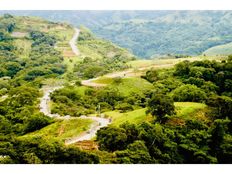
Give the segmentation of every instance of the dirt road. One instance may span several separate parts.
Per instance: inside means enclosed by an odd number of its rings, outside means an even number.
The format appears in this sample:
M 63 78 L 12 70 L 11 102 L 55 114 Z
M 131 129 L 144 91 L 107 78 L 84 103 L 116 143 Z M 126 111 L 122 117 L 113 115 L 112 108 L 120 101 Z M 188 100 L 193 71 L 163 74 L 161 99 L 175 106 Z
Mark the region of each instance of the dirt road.
M 83 116 L 80 118 L 85 119 L 90 119 L 94 121 L 90 128 L 90 129 L 85 132 L 82 133 L 82 134 L 75 137 L 72 137 L 65 142 L 66 146 L 67 145 L 75 143 L 79 141 L 87 140 L 91 140 L 96 134 L 99 129 L 106 126 L 110 123 L 110 120 L 106 118 L 96 117 L 91 117 Z M 50 95 L 56 90 L 63 88 L 63 86 L 48 86 L 42 88 L 43 92 L 43 96 L 40 100 L 39 108 L 41 112 L 50 117 L 52 117 L 58 119 L 76 119 L 76 117 L 72 117 L 68 115 L 64 116 L 60 116 L 59 114 L 52 114 L 51 111 L 50 105 L 51 99 Z M 78 38 L 80 30 L 76 28 L 75 29 L 75 33 L 73 37 L 70 41 L 69 43 L 72 50 L 77 56 L 81 54 L 80 53 L 76 45 L 76 42 Z
M 103 87 L 107 85 L 105 84 L 103 84 L 94 82 L 94 81 L 99 79 L 100 77 L 96 78 L 94 78 L 86 80 L 82 80 L 81 83 L 83 86 L 96 87 Z
M 65 141 L 66 146 L 67 145 L 75 143 L 79 141 L 87 140 L 91 140 L 92 138 L 96 136 L 97 131 L 101 128 L 107 126 L 109 123 L 110 125 L 110 119 L 98 117 L 92 117 L 82 116 L 79 118 L 85 119 L 89 119 L 93 120 L 93 122 L 90 128 L 90 129 L 75 137 L 71 137 L 71 138 Z M 40 101 L 40 112 L 41 112 L 50 117 L 58 119 L 77 119 L 76 117 L 72 117 L 68 115 L 64 116 L 60 116 L 59 114 L 53 114 L 51 113 L 50 102 L 51 101 L 50 94 L 54 92 L 54 91 L 62 88 L 64 86 L 58 86 L 54 87 L 44 87 L 43 90 L 44 93 L 43 96 Z
M 77 41 L 80 31 L 79 29 L 75 28 L 75 32 L 72 38 L 69 43 L 69 44 L 72 49 L 73 53 L 77 56 L 81 55 L 80 54 L 80 52 L 76 45 Z
M 80 141 L 89 140 L 93 139 L 96 135 L 97 131 L 101 128 L 107 126 L 109 123 L 110 125 L 110 120 L 105 118 L 97 117 L 90 117 L 82 116 L 81 118 L 93 119 L 91 120 L 95 121 L 91 126 L 89 130 L 83 133 L 83 134 L 76 137 L 71 138 L 65 141 L 66 146 L 67 145 L 75 143 Z
M 106 84 L 96 82 L 95 81 L 101 78 L 115 78 L 119 77 L 124 78 L 137 76 L 142 74 L 138 72 L 140 72 L 151 68 L 161 69 L 162 68 L 169 68 L 174 66 L 174 64 L 169 64 L 165 65 L 165 64 L 163 65 L 156 65 L 145 67 L 138 68 L 136 71 L 133 69 L 128 69 L 123 71 L 111 73 L 107 74 L 103 76 L 86 80 L 83 80 L 82 79 L 81 84 L 85 86 L 96 87 L 104 87 L 108 85 Z
M 50 94 L 56 90 L 60 89 L 63 87 L 61 86 L 58 86 L 54 87 L 45 87 L 41 90 L 43 90 L 43 96 L 40 101 L 40 112 L 44 113 L 44 115 L 46 115 L 50 117 L 55 117 L 57 118 L 62 117 L 58 114 L 51 114 L 51 112 L 50 105 L 49 105 L 51 100 L 50 95 Z

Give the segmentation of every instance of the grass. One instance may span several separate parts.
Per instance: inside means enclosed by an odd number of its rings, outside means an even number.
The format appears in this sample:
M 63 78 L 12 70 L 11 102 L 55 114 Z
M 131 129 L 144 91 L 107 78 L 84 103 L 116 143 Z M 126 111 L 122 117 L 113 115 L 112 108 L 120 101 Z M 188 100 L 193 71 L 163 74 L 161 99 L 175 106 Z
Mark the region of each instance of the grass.
M 114 79 L 112 78 L 104 77 L 100 77 L 102 78 L 99 78 L 93 81 L 93 82 L 103 84 L 109 84 L 113 83 Z
M 177 115 L 178 117 L 182 117 L 187 118 L 191 116 L 191 114 L 195 113 L 193 112 L 200 110 L 198 109 L 202 109 L 206 108 L 206 105 L 202 103 L 190 102 L 175 102 L 175 106 L 177 111 Z
M 42 83 L 43 85 L 48 86 L 59 86 L 64 84 L 65 82 L 63 79 L 59 79 L 55 78 L 57 79 L 51 78 L 47 78 L 43 80 Z
M 15 38 L 14 43 L 17 48 L 17 50 L 18 54 L 17 55 L 21 56 L 19 57 L 23 59 L 24 58 L 29 58 L 29 56 L 31 49 L 31 41 L 27 39 L 23 38 L 21 39 L 16 39 Z
M 206 122 L 209 121 L 205 114 L 206 109 L 207 111 L 207 107 L 205 104 L 192 102 L 175 102 L 174 104 L 176 108 L 176 115 L 171 118 L 168 120 L 168 124 L 175 125 L 184 124 L 186 120 L 191 120 L 195 119 L 197 120 Z M 126 122 L 138 124 L 143 122 L 146 121 L 151 121 L 153 120 L 151 115 L 147 115 L 146 112 L 147 108 L 143 108 L 141 109 L 136 109 L 136 110 L 124 113 L 120 113 L 119 111 L 113 111 L 105 112 L 106 115 L 112 118 L 112 125 L 117 126 L 121 124 Z
M 138 68 L 152 65 L 154 61 L 155 60 L 133 60 L 135 61 L 131 61 L 126 64 L 130 66 L 133 68 Z
M 37 131 L 25 135 L 22 137 L 37 136 L 42 137 L 48 139 L 54 139 L 58 140 L 63 141 L 68 138 L 74 137 L 79 135 L 84 131 L 85 131 L 90 128 L 90 126 L 92 122 L 93 121 L 89 119 L 85 119 L 75 118 L 76 119 L 64 120 L 59 120 L 54 123 L 43 128 Z
M 136 68 L 134 69 L 141 68 L 149 68 L 153 67 L 155 68 L 159 68 L 160 65 L 160 68 L 171 67 L 176 64 L 182 61 L 187 60 L 191 61 L 204 60 L 221 60 L 225 58 L 224 56 L 218 56 L 214 55 L 206 56 L 200 55 L 200 56 L 184 58 L 174 58 L 162 59 L 144 60 L 136 60 L 128 62 L 127 65 L 128 65 L 132 68 Z M 232 44 L 231 45 L 232 47 Z M 231 52 L 232 54 L 232 51 Z
M 79 63 L 81 59 L 77 57 L 71 57 L 73 58 L 68 57 L 64 57 L 64 61 L 63 62 L 67 67 L 67 72 L 73 72 L 74 65 L 78 63 L 78 61 Z
M 75 88 L 78 94 L 82 96 L 86 95 L 85 94 L 85 91 L 90 88 L 85 86 L 79 86 L 81 87 L 77 87 Z
M 141 78 L 133 77 L 129 77 L 131 78 L 123 78 L 121 83 L 118 84 L 114 83 L 111 84 L 111 87 L 114 88 L 118 89 L 122 95 L 127 96 L 128 96 L 134 93 L 140 94 L 148 90 L 151 90 L 153 87 L 153 85 L 145 80 Z
M 146 121 L 152 120 L 152 117 L 150 115 L 146 115 L 146 108 L 141 108 L 143 109 L 139 109 L 132 111 L 124 113 L 120 113 L 119 111 L 113 111 L 105 112 L 106 115 L 112 118 L 112 125 L 117 126 L 126 122 L 138 124 L 143 122 Z
M 196 120 L 205 122 L 209 122 L 210 121 L 208 117 L 206 116 L 206 112 L 208 108 L 206 107 L 208 106 L 202 103 L 190 102 L 175 102 L 174 104 L 176 108 L 176 116 L 173 116 L 168 122 L 169 124 L 174 125 L 184 125 L 186 120 Z
M 102 59 L 103 57 L 102 55 L 92 48 L 91 47 L 91 46 L 86 43 L 83 42 L 83 43 L 78 42 L 80 43 L 77 45 L 79 50 L 80 50 L 81 56 L 84 57 L 90 57 L 94 59 Z
M 153 87 L 153 85 L 147 81 L 139 77 L 132 77 L 122 78 L 120 83 L 114 83 L 114 78 L 104 77 L 102 77 L 94 81 L 95 83 L 104 84 L 105 84 L 109 85 L 110 88 L 118 89 L 119 92 L 124 96 L 128 96 L 133 93 L 137 93 L 138 94 L 142 93 L 147 90 L 151 90 Z

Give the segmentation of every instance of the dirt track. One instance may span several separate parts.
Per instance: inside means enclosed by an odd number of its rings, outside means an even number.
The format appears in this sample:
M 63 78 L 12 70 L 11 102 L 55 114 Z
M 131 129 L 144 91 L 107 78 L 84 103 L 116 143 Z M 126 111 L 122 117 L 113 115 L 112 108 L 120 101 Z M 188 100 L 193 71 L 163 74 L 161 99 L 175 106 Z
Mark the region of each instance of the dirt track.
M 73 53 L 77 56 L 81 55 L 80 54 L 80 52 L 76 45 L 77 41 L 80 31 L 79 29 L 75 28 L 75 32 L 72 38 L 69 43 L 69 44 L 72 49 Z
M 91 117 L 81 116 L 82 119 L 90 119 L 94 121 L 89 130 L 88 130 L 80 135 L 71 138 L 65 141 L 66 146 L 67 145 L 75 143 L 79 141 L 87 140 L 91 140 L 96 134 L 99 129 L 106 126 L 110 123 L 110 120 L 105 118 L 97 117 Z M 58 119 L 76 119 L 76 117 L 72 117 L 68 115 L 64 116 L 60 116 L 59 114 L 52 114 L 51 111 L 50 104 L 51 100 L 50 95 L 56 90 L 63 88 L 63 86 L 46 86 L 48 87 L 43 87 L 43 96 L 40 100 L 39 108 L 41 112 L 50 117 L 52 117 Z M 77 55 L 81 54 L 76 46 L 76 40 L 78 39 L 79 33 L 79 29 L 75 29 L 76 32 L 75 33 L 73 37 L 70 41 L 70 45 L 72 48 L 73 52 Z

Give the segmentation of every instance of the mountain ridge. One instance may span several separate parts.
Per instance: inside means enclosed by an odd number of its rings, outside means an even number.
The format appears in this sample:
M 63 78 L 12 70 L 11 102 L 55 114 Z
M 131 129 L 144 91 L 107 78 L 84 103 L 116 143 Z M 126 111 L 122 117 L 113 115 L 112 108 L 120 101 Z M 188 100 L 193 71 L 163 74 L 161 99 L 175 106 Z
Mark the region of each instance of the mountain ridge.
M 118 45 L 126 48 L 133 52 L 137 56 L 145 58 L 156 57 L 160 55 L 171 54 L 197 55 L 201 54 L 206 50 L 212 47 L 232 42 L 232 30 L 231 32 L 232 24 L 231 20 L 232 12 L 230 11 L 48 11 L 2 11 L 0 14 L 8 12 L 13 14 L 26 15 L 39 16 L 56 21 L 65 21 L 71 23 L 76 26 L 84 25 L 91 29 L 96 35 L 105 39 L 109 40 Z

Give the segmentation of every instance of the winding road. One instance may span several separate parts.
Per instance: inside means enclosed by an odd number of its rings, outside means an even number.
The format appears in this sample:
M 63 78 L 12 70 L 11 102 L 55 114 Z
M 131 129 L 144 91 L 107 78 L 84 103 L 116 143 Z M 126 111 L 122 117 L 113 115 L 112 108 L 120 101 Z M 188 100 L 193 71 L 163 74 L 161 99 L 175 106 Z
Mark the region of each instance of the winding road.
M 75 143 L 80 141 L 89 140 L 96 136 L 97 131 L 101 128 L 106 126 L 111 123 L 110 119 L 99 117 L 92 117 L 82 116 L 79 118 L 84 119 L 90 119 L 94 121 L 90 127 L 90 129 L 85 132 L 82 133 L 82 134 L 75 137 L 72 137 L 65 141 L 66 146 L 67 145 Z M 77 119 L 76 117 L 72 117 L 68 115 L 64 116 L 60 116 L 59 114 L 52 114 L 51 111 L 50 104 L 51 100 L 50 95 L 56 90 L 63 88 L 63 86 L 46 86 L 42 88 L 43 92 L 43 95 L 41 99 L 40 100 L 39 108 L 42 113 L 50 117 L 58 119 Z M 80 30 L 76 28 L 75 29 L 75 33 L 69 43 L 73 51 L 76 55 L 79 55 L 80 53 L 76 45 L 76 41 L 78 38 Z
M 76 45 L 78 37 L 79 37 L 80 30 L 78 28 L 74 28 L 75 30 L 75 32 L 72 38 L 69 42 L 69 44 L 73 52 L 76 56 L 79 56 L 80 54 L 80 52 Z

